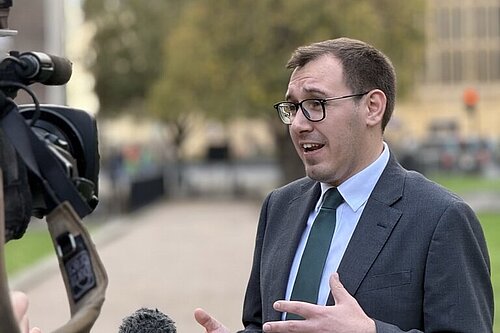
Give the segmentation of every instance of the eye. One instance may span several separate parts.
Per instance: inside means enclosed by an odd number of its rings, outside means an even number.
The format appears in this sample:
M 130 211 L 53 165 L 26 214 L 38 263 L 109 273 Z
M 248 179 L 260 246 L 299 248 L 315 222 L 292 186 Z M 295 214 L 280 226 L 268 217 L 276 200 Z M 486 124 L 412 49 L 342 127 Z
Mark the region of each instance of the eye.
M 292 114 L 296 112 L 296 105 L 292 103 L 283 103 L 281 107 L 282 111 L 288 113 L 292 113 Z
M 322 102 L 321 104 L 320 100 L 312 100 L 311 103 L 314 107 L 321 107 L 321 106 Z
M 322 103 L 320 99 L 308 99 L 310 100 L 306 100 L 304 104 L 306 104 L 306 109 L 310 110 L 311 111 L 321 111 L 322 109 Z

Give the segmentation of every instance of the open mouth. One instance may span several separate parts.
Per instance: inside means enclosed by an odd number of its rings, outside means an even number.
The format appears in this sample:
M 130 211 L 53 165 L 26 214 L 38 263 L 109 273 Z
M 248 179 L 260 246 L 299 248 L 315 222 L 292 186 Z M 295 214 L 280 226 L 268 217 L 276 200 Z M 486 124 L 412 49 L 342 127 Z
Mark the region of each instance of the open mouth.
M 319 149 L 323 147 L 324 146 L 323 144 L 309 143 L 304 143 L 306 144 L 302 144 L 302 148 L 307 154 L 307 152 L 311 152 Z

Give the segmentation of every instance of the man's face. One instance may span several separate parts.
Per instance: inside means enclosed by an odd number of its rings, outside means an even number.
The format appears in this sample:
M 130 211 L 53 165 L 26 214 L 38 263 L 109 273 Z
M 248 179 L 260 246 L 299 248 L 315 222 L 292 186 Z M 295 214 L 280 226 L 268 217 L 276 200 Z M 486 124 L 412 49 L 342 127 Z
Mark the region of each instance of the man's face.
M 299 156 L 302 160 L 307 174 L 310 178 L 337 186 L 356 173 L 363 169 L 367 164 L 367 150 L 364 144 L 368 138 L 367 127 L 365 120 L 366 113 L 364 100 L 366 96 L 362 96 L 362 100 L 358 103 L 352 98 L 330 101 L 325 105 L 326 115 L 325 119 L 319 122 L 308 121 L 300 109 L 289 128 L 290 135 Z M 286 95 L 288 101 L 297 102 L 311 98 L 327 98 L 359 93 L 358 91 L 351 91 L 346 87 L 343 77 L 343 69 L 339 61 L 334 56 L 323 56 L 301 67 L 295 69 L 291 76 Z

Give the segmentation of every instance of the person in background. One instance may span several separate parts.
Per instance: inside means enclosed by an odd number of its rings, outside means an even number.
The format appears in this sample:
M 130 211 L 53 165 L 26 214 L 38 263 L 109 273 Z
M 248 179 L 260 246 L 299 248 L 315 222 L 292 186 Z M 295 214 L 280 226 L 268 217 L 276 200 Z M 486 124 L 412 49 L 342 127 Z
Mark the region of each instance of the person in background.
M 305 167 L 306 176 L 271 192 L 263 202 L 257 231 L 253 264 L 244 302 L 243 315 L 244 332 L 354 332 L 358 333 L 405 332 L 492 332 L 493 318 L 493 298 L 488 251 L 481 226 L 474 212 L 462 199 L 416 172 L 406 170 L 398 163 L 384 139 L 384 132 L 394 110 L 396 91 L 396 74 L 390 60 L 381 52 L 365 42 L 347 38 L 338 38 L 300 47 L 294 52 L 286 67 L 292 70 L 284 101 L 275 104 L 279 117 L 288 127 L 291 139 Z M 196 320 L 209 333 L 224 333 L 230 330 L 201 308 L 194 312 Z M 320 243 L 328 244 L 321 251 L 317 249 Z

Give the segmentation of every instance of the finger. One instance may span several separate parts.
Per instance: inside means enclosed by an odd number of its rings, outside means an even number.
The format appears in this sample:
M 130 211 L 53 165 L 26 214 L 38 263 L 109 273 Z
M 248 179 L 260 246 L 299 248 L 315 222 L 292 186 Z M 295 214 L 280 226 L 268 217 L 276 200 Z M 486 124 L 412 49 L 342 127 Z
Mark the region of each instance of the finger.
M 263 331 L 267 333 L 278 332 L 280 332 L 280 322 L 267 322 L 263 324 Z
M 267 333 L 271 333 L 300 332 L 306 332 L 305 325 L 306 321 L 302 320 L 287 320 L 285 321 L 273 321 L 264 323 L 262 327 L 263 331 Z
M 30 333 L 42 333 L 41 329 L 37 327 L 35 327 L 31 329 Z
M 310 303 L 297 301 L 277 301 L 273 304 L 273 308 L 277 311 L 282 312 L 293 313 L 301 316 L 304 318 L 308 318 L 314 311 L 318 306 Z
M 27 313 L 29 302 L 27 295 L 21 292 L 17 291 L 12 291 L 10 295 L 11 299 L 12 306 L 15 318 L 19 325 L 21 332 L 29 332 L 29 323 Z
M 194 316 L 196 320 L 200 325 L 204 327 L 207 332 L 211 332 L 221 328 L 222 326 L 219 322 L 212 317 L 204 310 L 200 308 L 196 308 L 198 309 L 195 309 Z
M 336 272 L 331 275 L 329 282 L 330 282 L 330 289 L 336 305 L 340 304 L 345 301 L 349 300 L 352 297 L 344 287 L 342 283 L 340 281 L 339 274 Z
M 12 306 L 16 320 L 20 321 L 25 315 L 26 315 L 29 303 L 28 297 L 24 293 L 17 291 L 12 291 L 11 294 L 11 298 Z

